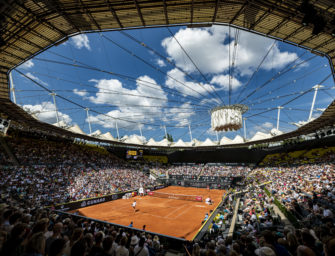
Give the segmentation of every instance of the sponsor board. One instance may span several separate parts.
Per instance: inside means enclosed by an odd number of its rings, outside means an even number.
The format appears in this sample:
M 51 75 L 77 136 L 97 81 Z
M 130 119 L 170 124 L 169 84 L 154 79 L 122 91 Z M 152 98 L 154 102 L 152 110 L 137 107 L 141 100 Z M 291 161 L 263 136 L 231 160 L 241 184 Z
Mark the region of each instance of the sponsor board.
M 102 203 L 114 200 L 120 199 L 125 193 L 129 193 L 127 192 L 129 191 L 125 192 L 109 195 L 96 198 L 91 198 L 78 201 L 71 202 L 58 205 L 55 206 L 56 211 L 57 210 L 66 211 L 71 211 L 77 209 L 86 207 Z
M 161 189 L 167 187 L 164 185 L 157 185 L 159 186 L 155 186 L 154 189 L 155 190 Z
M 90 198 L 72 202 L 61 204 L 56 205 L 55 208 L 57 210 L 66 211 L 70 211 L 98 204 L 111 201 L 120 199 L 127 193 L 136 191 L 138 190 L 134 190 L 130 191 L 127 191 L 113 194 L 95 198 Z M 148 189 L 153 190 L 160 189 L 166 187 L 165 185 L 159 185 Z M 150 194 L 154 192 L 150 192 L 149 191 L 149 196 Z

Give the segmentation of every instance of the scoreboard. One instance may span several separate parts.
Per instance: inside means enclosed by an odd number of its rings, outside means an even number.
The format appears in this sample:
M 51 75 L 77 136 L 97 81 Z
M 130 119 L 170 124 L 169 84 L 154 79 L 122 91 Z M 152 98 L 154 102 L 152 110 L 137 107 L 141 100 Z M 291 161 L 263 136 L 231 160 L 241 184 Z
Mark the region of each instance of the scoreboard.
M 126 159 L 135 159 L 135 160 L 143 157 L 143 150 L 127 150 L 126 155 Z

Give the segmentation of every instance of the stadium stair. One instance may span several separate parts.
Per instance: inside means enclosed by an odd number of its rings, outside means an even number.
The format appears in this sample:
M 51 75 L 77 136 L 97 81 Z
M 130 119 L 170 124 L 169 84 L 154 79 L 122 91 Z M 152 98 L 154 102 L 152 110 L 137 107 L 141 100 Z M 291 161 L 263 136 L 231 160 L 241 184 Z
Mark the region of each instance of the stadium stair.
M 167 251 L 165 255 L 166 256 L 183 256 L 186 254 L 181 252 L 174 250 L 171 249 Z
M 0 144 L 4 150 L 7 154 L 11 161 L 14 165 L 19 165 L 19 163 L 17 159 L 7 144 L 3 137 L 0 136 Z
M 275 204 L 272 204 L 273 210 L 275 214 L 279 216 L 281 220 L 284 224 L 285 227 L 292 227 L 293 229 L 293 225 L 292 224 L 280 210 Z
M 156 171 L 150 170 L 150 177 L 151 175 L 154 179 L 155 180 L 159 178 L 157 174 L 154 172 Z
M 201 169 L 201 170 L 197 177 L 197 180 L 199 180 L 202 175 L 203 171 L 203 169 Z
M 230 227 L 228 232 L 228 236 L 234 237 L 233 236 L 235 228 L 235 225 L 238 220 L 238 210 L 240 206 L 240 198 L 237 198 L 235 205 L 233 216 Z

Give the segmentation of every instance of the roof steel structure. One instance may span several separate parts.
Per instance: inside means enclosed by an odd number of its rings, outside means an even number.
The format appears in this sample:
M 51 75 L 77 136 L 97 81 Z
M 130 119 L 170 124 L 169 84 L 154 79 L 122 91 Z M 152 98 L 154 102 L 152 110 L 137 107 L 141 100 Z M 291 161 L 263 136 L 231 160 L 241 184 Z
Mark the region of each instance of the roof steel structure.
M 3 0 L 0 4 L 0 61 L 0 113 L 19 123 L 69 136 L 78 137 L 78 135 L 39 121 L 32 117 L 10 101 L 9 76 L 10 70 L 43 51 L 66 40 L 70 36 L 86 32 L 165 26 L 187 25 L 192 27 L 216 24 L 226 24 L 284 41 L 291 44 L 308 49 L 313 53 L 328 57 L 333 75 L 335 77 L 334 69 L 335 61 L 335 3 L 331 0 L 310 0 L 309 4 L 315 12 L 320 20 L 306 22 L 306 11 L 302 6 L 303 0 L 156 0 L 16 0 Z M 325 126 L 335 124 L 335 105 L 333 101 L 319 118 L 294 131 L 270 139 L 265 141 L 280 140 L 291 137 L 312 132 Z M 322 28 L 316 33 L 313 23 Z

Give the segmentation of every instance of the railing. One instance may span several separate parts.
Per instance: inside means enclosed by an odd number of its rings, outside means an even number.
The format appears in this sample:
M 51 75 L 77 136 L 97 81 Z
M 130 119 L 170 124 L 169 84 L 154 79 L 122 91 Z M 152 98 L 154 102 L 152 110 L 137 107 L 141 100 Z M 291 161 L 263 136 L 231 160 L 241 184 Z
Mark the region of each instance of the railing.
M 235 228 L 236 221 L 237 217 L 238 210 L 240 206 L 240 198 L 237 198 L 236 202 L 235 203 L 234 213 L 232 219 L 230 227 L 228 232 L 228 236 L 234 237 L 233 236 Z
M 198 231 L 192 239 L 193 240 L 198 239 L 196 240 L 200 240 L 206 232 L 207 231 L 209 226 L 216 215 L 218 211 L 218 208 L 222 206 L 226 200 L 229 193 L 231 193 L 232 189 L 229 189 L 224 195 L 222 199 L 215 209 L 213 210 L 211 214 L 208 218 L 199 229 Z
M 285 216 L 291 223 L 295 228 L 300 228 L 301 225 L 300 224 L 295 216 L 289 211 L 288 211 L 286 207 L 279 202 L 277 198 L 274 197 L 274 203 Z M 263 189 L 266 194 L 267 194 L 271 199 L 272 195 L 266 187 L 265 186 Z
M 185 245 L 183 245 L 186 252 L 187 256 L 191 256 L 190 252 L 189 251 Z
M 4 140 L 2 136 L 0 136 L 0 144 L 4 149 L 11 160 L 11 161 L 14 165 L 18 166 L 19 164 L 18 160 L 10 148 L 7 144 L 5 140 Z
M 54 207 L 56 210 L 67 211 L 75 210 L 81 208 L 110 201 L 114 200 L 121 199 L 123 195 L 137 191 L 139 190 L 137 189 L 139 188 L 131 190 L 118 192 L 101 196 L 90 198 L 85 198 L 80 200 L 63 203 L 57 204 Z M 154 190 L 160 189 L 165 187 L 165 185 L 161 184 L 149 188 L 151 191 Z

